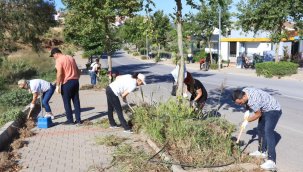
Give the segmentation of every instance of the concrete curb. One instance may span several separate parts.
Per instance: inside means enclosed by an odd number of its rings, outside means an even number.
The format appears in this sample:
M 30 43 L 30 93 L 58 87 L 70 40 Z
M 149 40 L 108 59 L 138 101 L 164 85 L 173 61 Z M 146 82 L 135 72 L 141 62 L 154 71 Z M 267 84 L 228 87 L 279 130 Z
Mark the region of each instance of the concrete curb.
M 203 172 L 216 171 L 220 172 L 233 170 L 238 169 L 245 169 L 245 171 L 252 171 L 259 168 L 256 164 L 248 163 L 243 163 L 241 164 L 232 164 L 227 166 L 214 168 L 198 168 L 189 170 L 185 170 L 179 165 L 173 165 L 171 166 L 171 170 L 174 172 Z M 141 136 L 155 152 L 159 152 L 161 150 L 152 140 L 148 138 L 148 136 L 141 132 L 140 134 Z M 169 155 L 164 152 L 160 154 L 159 155 L 166 161 L 171 161 L 172 159 Z
M 11 121 L 6 123 L 2 128 L 1 126 L 0 133 L 0 150 L 3 150 L 7 145 L 9 143 L 13 140 L 13 135 L 14 137 L 17 133 L 20 125 L 20 121 L 16 120 L 15 121 Z M 30 108 L 28 104 L 22 111 L 24 116 L 27 114 Z

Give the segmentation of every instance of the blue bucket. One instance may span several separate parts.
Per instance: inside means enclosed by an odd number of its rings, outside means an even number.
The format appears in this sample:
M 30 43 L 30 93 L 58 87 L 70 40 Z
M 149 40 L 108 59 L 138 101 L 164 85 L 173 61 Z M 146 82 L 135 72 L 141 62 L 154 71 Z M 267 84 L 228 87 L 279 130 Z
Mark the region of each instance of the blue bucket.
M 48 128 L 52 126 L 53 124 L 51 118 L 52 117 L 38 117 L 37 127 L 40 128 Z

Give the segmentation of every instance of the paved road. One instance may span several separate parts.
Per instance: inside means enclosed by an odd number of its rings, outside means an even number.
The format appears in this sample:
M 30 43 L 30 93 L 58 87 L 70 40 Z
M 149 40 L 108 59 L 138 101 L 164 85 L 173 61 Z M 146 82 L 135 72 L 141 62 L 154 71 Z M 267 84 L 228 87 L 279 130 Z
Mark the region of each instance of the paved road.
M 277 164 L 280 171 L 303 171 L 303 166 L 302 162 L 303 156 L 303 147 L 301 143 L 303 142 L 303 118 L 302 114 L 303 108 L 303 86 L 301 81 L 291 80 L 266 79 L 259 77 L 247 76 L 236 74 L 223 73 L 217 72 L 193 70 L 188 67 L 188 70 L 193 73 L 193 76 L 203 82 L 209 93 L 209 97 L 206 109 L 211 110 L 209 109 L 219 108 L 219 113 L 235 124 L 240 125 L 242 118 L 242 111 L 241 107 L 235 105 L 230 100 L 230 93 L 236 88 L 242 88 L 248 86 L 259 88 L 268 92 L 276 98 L 281 103 L 283 110 L 283 114 L 276 129 L 279 141 L 277 147 Z M 165 100 L 169 97 L 172 84 L 172 78 L 169 72 L 173 70 L 173 65 L 164 65 L 138 60 L 120 51 L 116 56 L 113 57 L 113 68 L 123 74 L 138 71 L 147 75 L 147 81 L 149 84 L 143 88 L 145 96 L 151 101 Z M 256 136 L 256 121 L 247 127 L 247 131 L 243 138 L 247 144 L 247 142 Z M 246 150 L 251 151 L 257 148 L 255 141 L 249 145 Z M 222 83 L 224 87 L 222 94 L 221 93 Z M 102 64 L 106 64 L 104 60 Z

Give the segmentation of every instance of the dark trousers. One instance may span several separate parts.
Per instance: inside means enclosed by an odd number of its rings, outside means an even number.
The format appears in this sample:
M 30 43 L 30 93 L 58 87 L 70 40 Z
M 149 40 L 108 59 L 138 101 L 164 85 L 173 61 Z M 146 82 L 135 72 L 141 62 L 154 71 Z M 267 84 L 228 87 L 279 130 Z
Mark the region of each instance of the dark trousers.
M 73 123 L 73 118 L 71 105 L 71 101 L 72 99 L 73 103 L 75 109 L 75 113 L 76 121 L 77 123 L 81 122 L 80 113 L 80 108 L 79 89 L 79 80 L 77 79 L 73 79 L 75 80 L 69 80 L 64 84 L 62 85 L 62 89 L 61 93 L 63 100 L 66 113 L 67 121 Z
M 50 88 L 45 92 L 43 94 L 42 104 L 44 107 L 46 112 L 51 112 L 51 109 L 49 105 L 49 101 L 51 98 L 55 90 L 55 86 L 51 84 L 50 83 Z
M 108 86 L 106 89 L 107 102 L 108 106 L 108 118 L 111 126 L 115 126 L 117 125 L 113 117 L 113 110 L 115 109 L 117 113 L 119 120 L 122 126 L 125 130 L 129 130 L 130 128 L 127 123 L 123 115 L 123 113 L 119 98 L 114 93 L 110 87 Z
M 270 111 L 268 112 L 262 112 L 262 116 L 259 119 L 258 123 L 258 127 L 259 151 L 264 152 L 268 151 L 268 159 L 273 161 L 276 162 L 276 150 L 275 152 L 276 143 L 274 130 L 280 117 L 282 113 L 282 111 Z

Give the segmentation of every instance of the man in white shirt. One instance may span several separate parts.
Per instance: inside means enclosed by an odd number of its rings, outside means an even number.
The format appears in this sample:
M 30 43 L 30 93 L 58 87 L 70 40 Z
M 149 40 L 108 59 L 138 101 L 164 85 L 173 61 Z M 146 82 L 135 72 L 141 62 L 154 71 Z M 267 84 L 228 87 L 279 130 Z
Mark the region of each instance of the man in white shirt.
M 122 75 L 117 77 L 115 81 L 110 84 L 106 89 L 107 102 L 108 106 L 108 116 L 111 127 L 111 128 L 115 128 L 118 126 L 117 125 L 113 117 L 113 110 L 115 109 L 117 113 L 120 122 L 126 133 L 127 132 L 132 133 L 131 129 L 124 118 L 123 115 L 121 104 L 119 99 L 118 96 L 121 96 L 124 102 L 127 103 L 126 97 L 130 92 L 134 91 L 136 87 L 141 85 L 145 85 L 145 76 L 140 73 L 136 73 L 132 75 Z

